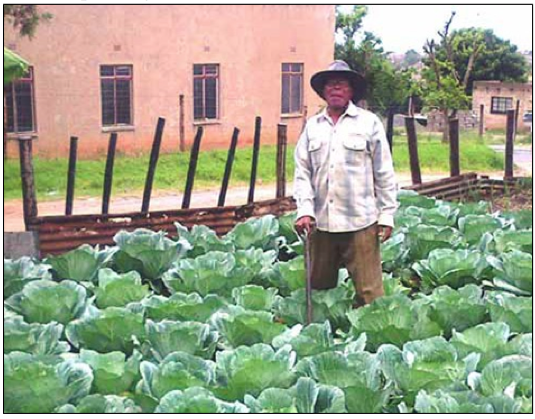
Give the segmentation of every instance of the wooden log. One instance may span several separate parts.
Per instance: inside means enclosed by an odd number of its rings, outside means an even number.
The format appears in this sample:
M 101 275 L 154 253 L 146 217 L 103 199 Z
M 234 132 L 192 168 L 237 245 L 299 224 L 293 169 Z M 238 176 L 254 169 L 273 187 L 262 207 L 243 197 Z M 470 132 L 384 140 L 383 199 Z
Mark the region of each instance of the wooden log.
M 251 171 L 250 184 L 249 192 L 248 197 L 248 204 L 254 203 L 254 198 L 256 178 L 257 173 L 258 159 L 259 151 L 260 147 L 261 125 L 262 121 L 261 117 L 256 117 L 255 122 L 254 142 L 253 147 L 253 151 Z
M 276 173 L 276 198 L 280 198 L 286 196 L 286 160 L 287 138 L 287 124 L 278 124 L 277 139 L 277 150 Z
M 160 117 L 158 120 L 152 147 L 147 175 L 145 185 L 142 204 L 141 212 L 146 213 L 149 211 L 151 195 L 154 177 L 159 156 L 160 149 L 165 123 L 165 119 Z
M 184 113 L 184 96 L 182 93 L 179 97 L 179 148 L 180 152 L 184 152 L 186 150 L 185 139 L 185 127 L 184 118 L 185 120 Z
M 422 183 L 421 176 L 419 160 L 417 142 L 417 137 L 415 125 L 414 117 L 405 117 L 405 124 L 407 133 L 408 141 L 408 145 L 410 164 L 411 172 L 412 184 L 418 184 Z
M 78 139 L 77 137 L 70 137 L 70 147 L 67 179 L 66 202 L 65 211 L 65 215 L 72 215 L 73 207 L 75 185 L 77 157 Z
M 514 127 L 514 138 L 515 140 L 516 136 L 518 129 L 518 121 L 520 110 L 520 101 L 519 98 L 516 102 L 515 114 Z
M 482 137 L 484 133 L 484 124 L 485 112 L 484 114 L 485 105 L 481 103 L 480 108 L 479 127 L 479 136 Z
M 102 214 L 109 214 L 109 205 L 111 194 L 113 178 L 113 172 L 116 149 L 117 137 L 117 133 L 111 133 L 108 147 L 107 158 L 105 169 L 104 184 L 103 189 L 102 210 Z
M 235 153 L 238 140 L 239 132 L 240 132 L 238 128 L 234 128 L 233 134 L 229 148 L 227 158 L 222 184 L 218 200 L 218 207 L 223 207 L 225 204 L 226 195 L 231 174 Z
M 23 213 L 26 231 L 30 230 L 30 226 L 33 220 L 37 217 L 38 213 L 36 193 L 34 183 L 33 161 L 32 154 L 32 141 L 31 137 L 23 137 L 19 139 L 19 154 L 20 160 L 21 180 L 23 204 Z
M 201 125 L 197 130 L 192 149 L 191 149 L 189 166 L 188 171 L 185 189 L 185 192 L 183 198 L 182 209 L 187 209 L 190 205 L 192 190 L 193 190 L 194 180 L 201 141 L 203 133 L 203 128 Z
M 505 169 L 504 178 L 513 178 L 513 165 L 514 143 L 514 134 L 515 114 L 515 110 L 508 110 L 507 113 L 506 136 L 505 153 Z
M 453 119 L 449 121 L 450 137 L 450 175 L 451 177 L 460 175 L 460 167 L 459 144 L 459 119 Z
M 387 126 L 386 135 L 388 143 L 390 148 L 390 152 L 392 153 L 393 147 L 394 124 L 394 118 L 395 114 L 394 110 L 391 106 L 388 111 L 387 122 Z

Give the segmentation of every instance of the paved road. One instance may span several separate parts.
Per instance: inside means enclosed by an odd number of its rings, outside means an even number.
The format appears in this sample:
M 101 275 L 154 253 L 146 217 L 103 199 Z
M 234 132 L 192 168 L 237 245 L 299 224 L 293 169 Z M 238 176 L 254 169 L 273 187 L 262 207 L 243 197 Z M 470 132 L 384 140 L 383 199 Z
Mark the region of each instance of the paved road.
M 513 162 L 520 170 L 520 175 L 532 176 L 532 168 L 533 162 L 532 147 L 526 146 L 518 146 L 513 148 Z M 505 153 L 505 145 L 492 145 L 489 147 L 498 152 Z

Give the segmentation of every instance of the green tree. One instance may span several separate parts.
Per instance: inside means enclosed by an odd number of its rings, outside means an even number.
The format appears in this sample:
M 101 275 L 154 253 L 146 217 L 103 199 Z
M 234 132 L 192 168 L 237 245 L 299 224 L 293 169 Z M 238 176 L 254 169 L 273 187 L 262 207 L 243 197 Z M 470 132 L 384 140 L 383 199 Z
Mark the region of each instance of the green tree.
M 451 35 L 454 40 L 454 46 L 456 53 L 454 57 L 454 65 L 459 74 L 464 74 L 467 69 L 467 65 L 471 48 L 475 41 L 482 40 L 484 45 L 474 62 L 472 70 L 468 78 L 468 82 L 465 90 L 468 95 L 472 95 L 473 85 L 473 81 L 480 80 L 495 80 L 511 82 L 526 82 L 529 69 L 526 61 L 523 56 L 519 53 L 516 46 L 512 44 L 508 40 L 504 40 L 495 35 L 491 29 L 468 28 L 453 31 Z M 447 53 L 442 49 L 438 49 L 437 53 L 440 59 L 444 59 Z
M 402 64 L 403 67 L 408 67 L 413 65 L 416 64 L 421 61 L 422 57 L 421 56 L 418 52 L 413 49 L 410 50 L 409 50 L 405 53 L 405 57 Z
M 3 11 L 4 23 L 8 23 L 18 30 L 21 36 L 26 36 L 31 39 L 34 35 L 37 27 L 41 22 L 48 21 L 52 18 L 51 14 L 46 12 L 42 13 L 39 10 L 37 5 L 3 5 Z
M 367 7 L 363 5 L 354 6 L 350 12 L 344 13 L 337 6 L 336 13 L 336 31 L 342 41 L 335 44 L 335 58 L 346 61 L 350 67 L 360 72 L 365 78 L 367 85 L 366 101 L 369 108 L 379 113 L 385 114 L 389 108 L 399 108 L 405 100 L 408 94 L 407 88 L 410 78 L 409 73 L 396 71 L 390 62 L 379 38 L 370 32 L 364 32 L 361 41 L 357 44 L 356 38 L 362 28 L 362 22 L 367 13 Z
M 466 61 L 464 68 L 460 68 L 455 65 L 456 60 L 461 60 L 458 38 L 453 34 L 449 34 L 449 29 L 455 15 L 453 11 L 442 32 L 438 32 L 441 41 L 437 44 L 434 40 L 428 40 L 424 46 L 426 57 L 424 61 L 426 67 L 422 73 L 421 93 L 426 106 L 438 108 L 444 117 L 444 124 L 443 141 L 449 141 L 449 121 L 456 117 L 458 110 L 469 108 L 470 99 L 466 92 L 470 76 L 474 67 L 474 63 L 484 47 L 483 38 L 481 34 L 473 38 L 470 44 L 463 45 L 462 56 Z

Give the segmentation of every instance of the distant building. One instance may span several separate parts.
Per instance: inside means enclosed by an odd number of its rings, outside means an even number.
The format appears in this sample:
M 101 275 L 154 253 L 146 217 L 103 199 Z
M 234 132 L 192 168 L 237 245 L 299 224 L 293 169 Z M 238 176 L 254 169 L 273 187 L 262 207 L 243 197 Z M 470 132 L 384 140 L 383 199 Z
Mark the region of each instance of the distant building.
M 14 84 L 4 86 L 8 135 L 11 140 L 26 134 L 34 138 L 34 150 L 39 155 L 52 157 L 67 156 L 70 135 L 79 137 L 79 153 L 83 156 L 105 155 L 110 132 L 119 132 L 118 152 L 135 153 L 150 149 L 158 116 L 166 119 L 162 151 L 177 151 L 179 146 L 179 96 L 184 95 L 184 126 L 186 142 L 190 145 L 198 127 L 204 127 L 203 148 L 228 147 L 234 127 L 240 128 L 239 145 L 250 144 L 253 140 L 255 116 L 262 116 L 262 143 L 276 142 L 277 123 L 288 124 L 288 141 L 296 141 L 306 117 L 318 112 L 324 104 L 310 88 L 309 81 L 312 74 L 327 67 L 334 57 L 335 5 L 47 5 L 40 8 L 54 15 L 50 22 L 40 24 L 33 39 L 22 38 L 10 27 L 4 27 L 4 44 L 32 63 L 29 75 Z M 12 140 L 8 145 L 8 152 L 17 144 Z
M 515 83 L 495 81 L 475 81 L 474 84 L 472 102 L 472 110 L 479 115 L 481 105 L 484 105 L 484 123 L 485 129 L 506 128 L 506 114 L 508 109 L 515 109 L 519 100 L 519 112 L 518 125 L 520 130 L 529 130 L 529 124 L 523 121 L 522 115 L 528 111 L 532 111 L 532 83 Z

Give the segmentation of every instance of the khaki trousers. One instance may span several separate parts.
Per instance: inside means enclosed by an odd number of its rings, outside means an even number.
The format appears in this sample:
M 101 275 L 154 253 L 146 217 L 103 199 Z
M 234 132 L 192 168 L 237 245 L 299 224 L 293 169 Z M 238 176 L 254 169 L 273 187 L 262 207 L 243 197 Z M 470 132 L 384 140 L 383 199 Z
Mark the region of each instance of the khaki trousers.
M 339 233 L 332 233 L 316 230 L 310 235 L 311 269 L 312 288 L 320 290 L 333 288 L 337 286 L 338 272 L 341 267 L 346 267 L 354 283 L 356 294 L 354 306 L 358 307 L 370 303 L 375 299 L 384 295 L 381 264 L 380 245 L 378 235 L 378 225 L 374 224 L 364 229 L 355 232 Z

